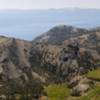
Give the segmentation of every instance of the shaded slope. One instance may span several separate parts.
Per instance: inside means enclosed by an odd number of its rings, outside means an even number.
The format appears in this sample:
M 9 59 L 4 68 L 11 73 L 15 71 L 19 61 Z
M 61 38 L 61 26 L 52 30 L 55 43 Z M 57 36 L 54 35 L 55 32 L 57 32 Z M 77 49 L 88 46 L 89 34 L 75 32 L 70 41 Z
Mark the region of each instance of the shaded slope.
M 71 37 L 76 37 L 80 35 L 87 34 L 88 34 L 88 30 L 74 27 L 70 26 L 62 25 L 58 26 L 57 26 L 49 30 L 49 31 L 38 37 L 33 41 L 37 42 L 41 42 L 40 43 L 44 42 L 47 43 L 45 42 L 52 44 L 60 44 L 66 40 L 67 39 Z

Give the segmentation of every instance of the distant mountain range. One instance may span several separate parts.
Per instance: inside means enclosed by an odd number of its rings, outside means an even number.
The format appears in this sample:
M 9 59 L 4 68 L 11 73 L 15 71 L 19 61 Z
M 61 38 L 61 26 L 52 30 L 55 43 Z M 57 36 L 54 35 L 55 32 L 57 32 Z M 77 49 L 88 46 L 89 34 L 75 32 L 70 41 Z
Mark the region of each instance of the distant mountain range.
M 48 30 L 52 27 L 59 24 L 65 24 L 78 27 L 84 28 L 88 28 L 100 26 L 100 10 L 98 9 L 84 9 L 74 8 L 71 8 L 67 9 L 58 9 L 40 10 L 0 10 L 0 35 L 5 35 L 9 37 L 14 37 L 27 40 L 31 40 L 37 36 L 38 36 L 42 33 L 46 32 Z

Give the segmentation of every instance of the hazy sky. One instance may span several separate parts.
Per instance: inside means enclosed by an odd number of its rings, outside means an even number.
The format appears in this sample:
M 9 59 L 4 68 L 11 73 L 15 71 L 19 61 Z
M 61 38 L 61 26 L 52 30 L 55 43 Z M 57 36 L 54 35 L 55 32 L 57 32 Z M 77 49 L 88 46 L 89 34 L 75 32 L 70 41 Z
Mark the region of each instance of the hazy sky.
M 0 9 L 41 9 L 56 8 L 66 8 L 69 7 L 67 8 L 72 7 L 87 8 L 100 8 L 100 0 L 0 0 Z

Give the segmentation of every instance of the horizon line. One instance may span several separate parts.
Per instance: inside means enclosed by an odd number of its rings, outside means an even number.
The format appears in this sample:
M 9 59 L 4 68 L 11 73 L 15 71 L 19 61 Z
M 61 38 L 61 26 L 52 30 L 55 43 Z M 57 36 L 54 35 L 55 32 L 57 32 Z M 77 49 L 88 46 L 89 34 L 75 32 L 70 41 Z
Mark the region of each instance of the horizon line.
M 28 10 L 60 10 L 63 9 L 61 10 L 66 9 L 73 9 L 71 10 L 77 9 L 75 10 L 80 9 L 88 9 L 92 10 L 90 9 L 100 10 L 100 8 L 91 8 L 93 7 L 90 8 L 86 7 L 88 8 L 80 7 L 67 7 L 63 8 L 41 8 L 43 9 L 37 8 L 31 8 L 33 9 L 29 8 L 31 9 L 19 8 L 8 8 L 0 9 L 0 11 L 7 10 L 23 10 L 21 11 Z

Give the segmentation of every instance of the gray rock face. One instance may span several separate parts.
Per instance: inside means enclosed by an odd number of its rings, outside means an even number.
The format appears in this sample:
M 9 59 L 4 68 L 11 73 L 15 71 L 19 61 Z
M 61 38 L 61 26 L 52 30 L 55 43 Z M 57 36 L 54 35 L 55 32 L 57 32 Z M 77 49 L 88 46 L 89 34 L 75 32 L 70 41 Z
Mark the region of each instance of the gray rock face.
M 87 84 L 80 84 L 75 87 L 74 88 L 72 91 L 74 92 L 72 94 L 76 96 L 80 96 L 86 93 L 89 89 L 89 85 Z
M 70 86 L 71 84 L 72 86 L 72 95 L 77 96 L 81 96 L 85 94 L 91 87 L 89 84 L 90 80 L 87 79 L 87 78 L 79 76 L 77 76 L 71 81 Z M 74 85 L 72 85 L 72 84 L 73 84 Z

